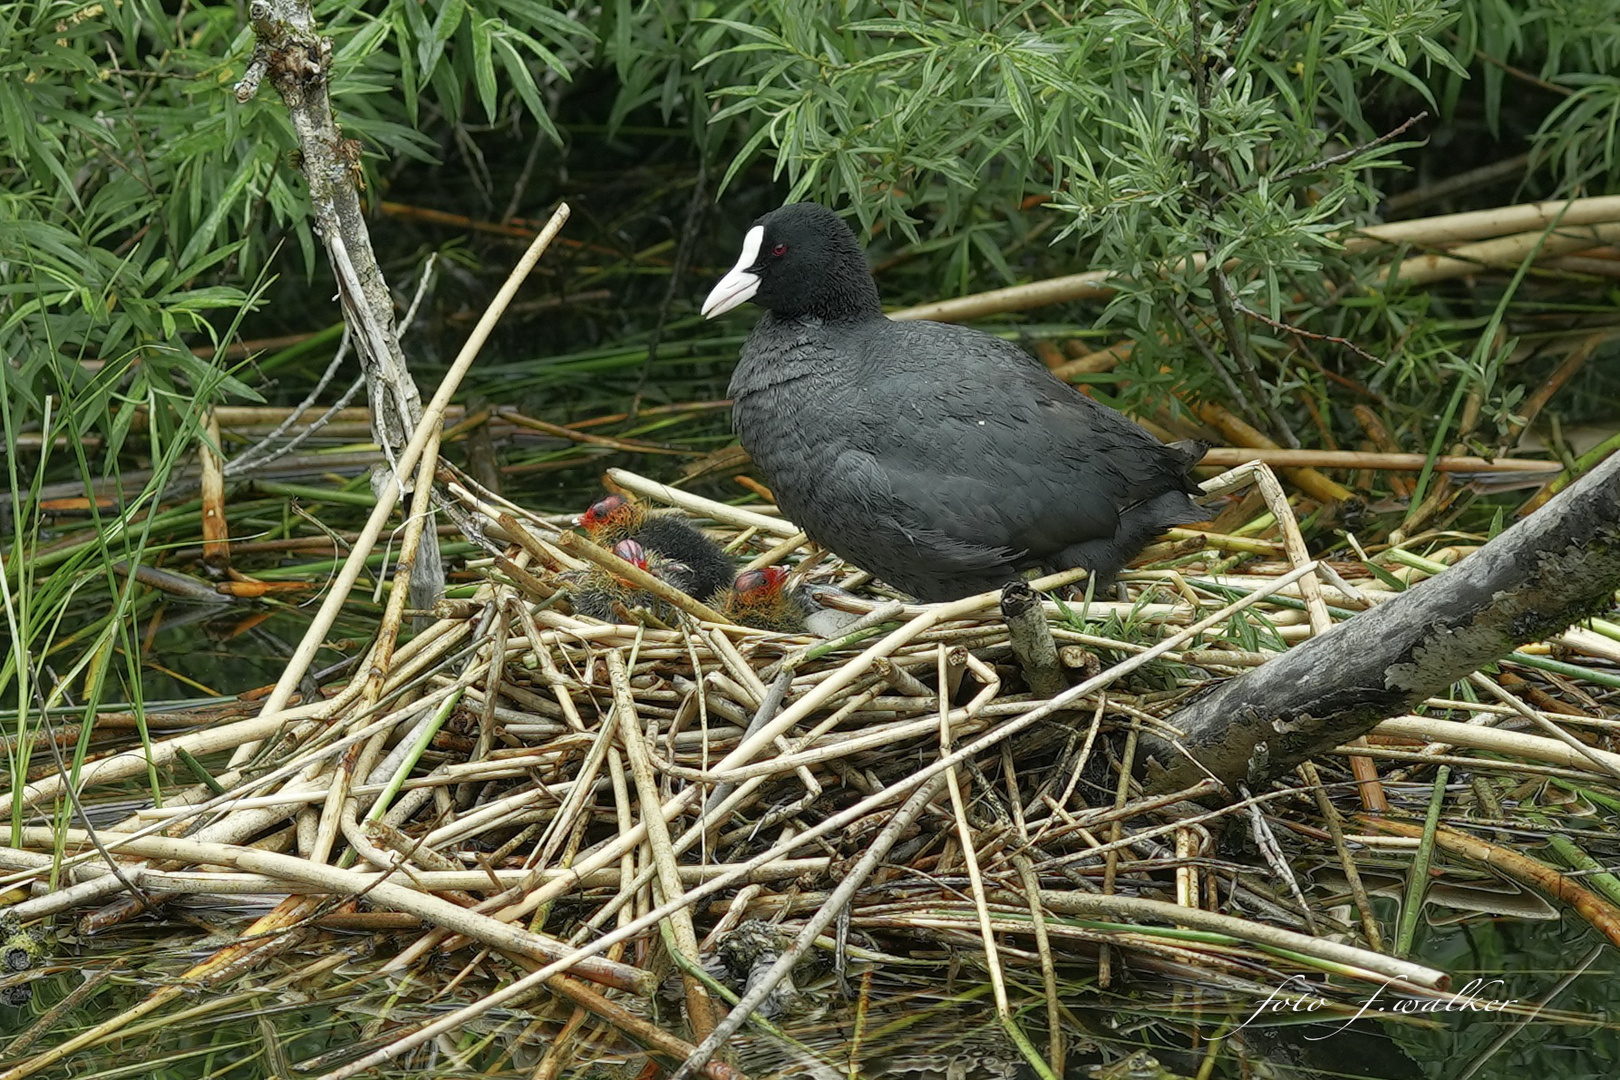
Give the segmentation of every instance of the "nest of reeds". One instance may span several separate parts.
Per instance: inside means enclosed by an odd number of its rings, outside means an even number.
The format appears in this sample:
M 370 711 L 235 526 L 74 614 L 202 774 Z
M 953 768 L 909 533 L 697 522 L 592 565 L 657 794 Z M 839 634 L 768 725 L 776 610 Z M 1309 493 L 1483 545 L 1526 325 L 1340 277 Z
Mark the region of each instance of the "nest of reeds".
M 988 986 L 1000 1034 L 953 1050 L 935 1040 L 942 1070 L 992 1076 L 1022 1060 L 1061 1075 L 1065 1053 L 1120 1057 L 1075 1015 L 1074 990 L 1184 995 L 1195 982 L 1223 1002 L 1310 996 L 1349 1016 L 1376 986 L 1434 998 L 1446 975 L 1390 954 L 1368 897 L 1386 882 L 1369 868 L 1367 838 L 1346 839 L 1351 777 L 1338 755 L 1283 786 L 1213 810 L 1187 801 L 1192 792 L 1145 797 L 1131 777 L 1135 740 L 1210 681 L 1234 675 L 1309 632 L 1305 597 L 1273 585 L 1285 546 L 1206 532 L 1173 540 L 1155 567 L 1125 576 L 1126 599 L 1070 594 L 1061 577 L 1033 583 L 1046 599 L 1006 613 L 994 594 L 949 604 L 908 606 L 808 545 L 789 523 L 617 474 L 618 483 L 693 516 L 743 567 L 786 563 L 849 590 L 852 622 L 832 641 L 738 626 L 678 600 L 653 623 L 610 623 L 569 612 L 565 579 L 603 554 L 559 519 L 541 518 L 452 487 L 505 549 L 479 566 L 485 580 L 394 652 L 380 645 L 344 688 L 269 714 L 153 738 L 150 745 L 86 764 L 77 791 L 171 768 L 162 799 L 93 836 L 80 826 L 25 828 L 4 855 L 15 881 L 51 873 L 53 845 L 66 843 L 60 888 L 16 909 L 25 920 L 88 907 L 80 928 L 108 928 L 146 906 L 247 893 L 276 899 L 247 929 L 124 1013 L 0 1074 L 19 1079 L 169 1009 L 188 986 L 320 1000 L 341 986 L 349 1007 L 374 1016 L 344 1048 L 293 1063 L 298 1074 L 337 1078 L 424 1060 L 449 1032 L 496 1031 L 481 1047 L 500 1062 L 528 1059 L 542 1076 L 609 1060 L 633 1070 L 646 1054 L 725 1077 L 742 1070 L 812 1076 L 862 1060 L 869 1076 L 899 1043 L 842 1044 L 833 1063 L 792 1028 L 853 998 L 864 1017 L 894 971 Z M 1428 799 L 1431 759 L 1384 778 L 1393 798 Z M 41 777 L 23 795 L 35 809 L 72 812 L 61 775 Z M 1216 625 L 1194 629 L 1236 589 L 1266 598 Z M 1417 759 L 1415 750 L 1373 747 L 1359 753 Z M 1437 701 L 1440 716 L 1491 706 Z

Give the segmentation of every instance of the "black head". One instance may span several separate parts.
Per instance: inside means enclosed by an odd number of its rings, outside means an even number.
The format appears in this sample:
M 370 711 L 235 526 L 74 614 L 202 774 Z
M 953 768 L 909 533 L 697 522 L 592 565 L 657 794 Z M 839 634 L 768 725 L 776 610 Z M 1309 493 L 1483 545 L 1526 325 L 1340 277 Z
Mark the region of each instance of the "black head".
M 703 314 L 709 319 L 750 300 L 781 317 L 813 316 L 836 320 L 869 317 L 881 313 L 881 302 L 862 248 L 848 225 L 835 212 L 812 202 L 787 205 L 760 217 L 749 227 L 737 265 L 717 284 L 704 303 Z

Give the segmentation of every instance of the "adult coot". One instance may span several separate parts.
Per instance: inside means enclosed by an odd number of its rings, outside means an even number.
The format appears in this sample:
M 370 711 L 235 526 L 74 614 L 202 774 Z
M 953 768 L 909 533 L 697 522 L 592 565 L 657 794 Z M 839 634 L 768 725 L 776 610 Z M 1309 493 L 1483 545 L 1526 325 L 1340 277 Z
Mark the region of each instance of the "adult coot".
M 732 584 L 735 566 L 720 547 L 678 514 L 651 514 L 644 505 L 624 495 L 613 494 L 596 501 L 577 521 L 597 543 L 610 547 L 624 540 L 636 540 L 661 561 L 669 572 L 659 574 L 676 587 L 705 602 L 722 589 Z
M 1189 497 L 1199 491 L 1187 473 L 1204 452 L 1198 444 L 1165 445 L 1121 414 L 1078 393 L 1020 348 L 974 329 L 933 322 L 894 322 L 883 314 L 875 283 L 857 238 L 837 214 L 814 203 L 798 203 L 762 215 L 747 231 L 738 263 L 713 289 L 701 310 L 711 318 L 750 300 L 766 309 L 745 344 L 730 384 L 735 432 L 771 483 L 781 509 L 821 545 L 925 601 L 948 600 L 999 587 L 1025 569 L 1085 567 L 1105 583 L 1167 526 L 1208 519 Z

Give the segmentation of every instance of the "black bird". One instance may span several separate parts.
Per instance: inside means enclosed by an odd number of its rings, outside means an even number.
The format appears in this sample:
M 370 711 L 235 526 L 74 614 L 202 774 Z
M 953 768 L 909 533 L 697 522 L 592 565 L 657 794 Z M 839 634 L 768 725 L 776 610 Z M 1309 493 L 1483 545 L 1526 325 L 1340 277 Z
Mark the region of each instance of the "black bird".
M 578 522 L 597 543 L 610 548 L 624 540 L 635 540 L 656 556 L 661 556 L 669 572 L 659 574 L 681 590 L 706 603 L 718 592 L 732 584 L 736 568 L 720 547 L 678 514 L 653 514 L 641 503 L 624 495 L 613 494 L 600 499 L 578 518 Z
M 1200 491 L 1187 472 L 1203 455 L 1201 443 L 1164 444 L 1121 414 L 1075 391 L 1019 347 L 971 328 L 925 321 L 897 322 L 885 317 L 863 249 L 841 217 L 816 203 L 797 203 L 769 212 L 750 225 L 737 265 L 714 287 L 702 309 L 709 319 L 749 300 L 767 309 L 746 341 L 730 384 L 735 432 L 768 479 L 784 512 L 822 546 L 925 601 L 949 600 L 1000 587 L 1025 569 L 1087 567 L 1104 585 L 1164 528 L 1209 518 L 1188 496 Z

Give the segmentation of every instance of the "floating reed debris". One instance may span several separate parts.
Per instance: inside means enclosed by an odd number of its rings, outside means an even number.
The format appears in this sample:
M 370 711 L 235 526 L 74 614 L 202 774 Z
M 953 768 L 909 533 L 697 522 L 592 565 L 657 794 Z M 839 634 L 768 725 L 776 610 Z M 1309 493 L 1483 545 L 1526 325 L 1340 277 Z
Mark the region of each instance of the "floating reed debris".
M 1264 1001 L 1288 980 L 1346 1018 L 1374 987 L 1441 1000 L 1448 975 L 1405 958 L 1409 939 L 1384 944 L 1358 860 L 1386 867 L 1421 841 L 1461 858 L 1484 857 L 1455 833 L 1357 818 L 1349 754 L 1398 770 L 1368 780 L 1419 823 L 1438 782 L 1450 802 L 1494 792 L 1531 774 L 1615 800 L 1615 756 L 1599 744 L 1620 727 L 1605 690 L 1574 692 L 1569 671 L 1611 665 L 1616 645 L 1606 623 L 1559 639 L 1559 675 L 1517 667 L 1515 694 L 1485 676 L 1283 783 L 1212 808 L 1213 780 L 1147 796 L 1130 774 L 1138 732 L 1159 732 L 1188 696 L 1364 609 L 1402 584 L 1388 568 L 1440 569 L 1406 556 L 1378 569 L 1310 562 L 1283 492 L 1262 466 L 1256 473 L 1281 543 L 1223 543 L 1128 576 L 1127 600 L 1068 594 L 1078 572 L 1039 579 L 1003 613 L 998 592 L 940 605 L 906 605 L 859 586 L 841 602 L 870 612 L 831 641 L 749 629 L 696 602 L 675 609 L 667 625 L 614 625 L 569 613 L 563 582 L 585 562 L 624 571 L 583 537 L 453 482 L 448 490 L 495 538 L 479 589 L 401 645 L 381 637 L 347 683 L 304 702 L 276 694 L 259 715 L 172 726 L 143 745 L 123 725 L 120 748 L 12 791 L 19 820 L 0 852 L 0 887 L 13 889 L 8 927 L 44 926 L 71 911 L 102 937 L 173 906 L 260 898 L 253 922 L 99 1022 L 28 1032 L 0 1080 L 29 1078 L 167 1019 L 190 1023 L 277 991 L 360 1011 L 365 1034 L 288 1067 L 327 1080 L 423 1065 L 450 1033 L 480 1033 L 465 1063 L 544 1055 L 543 1076 L 611 1059 L 633 1070 L 650 1055 L 684 1075 L 849 1075 L 850 1060 L 804 1044 L 792 1028 L 806 1001 L 851 995 L 861 1016 L 882 1002 L 872 979 L 899 970 L 930 986 L 958 976 L 987 985 L 1002 1041 L 970 1053 L 1058 1076 L 1069 1047 L 1056 1000 L 1130 973 L 1146 994 L 1159 977 L 1203 973 L 1220 1009 Z M 834 558 L 814 562 L 789 522 L 615 473 L 625 489 L 681 507 L 742 565 L 800 561 L 819 579 L 855 582 Z M 1607 932 L 1616 900 L 1597 887 L 1554 894 Z M 1280 557 L 1268 573 L 1212 573 L 1215 560 Z M 85 811 L 110 792 L 145 793 L 121 815 Z M 1468 767 L 1473 786 L 1445 793 L 1434 771 Z M 1477 726 L 1481 721 L 1532 723 L 1530 734 Z M 1554 869 L 1512 871 L 1537 889 Z M 1306 864 L 1334 872 L 1292 880 Z

